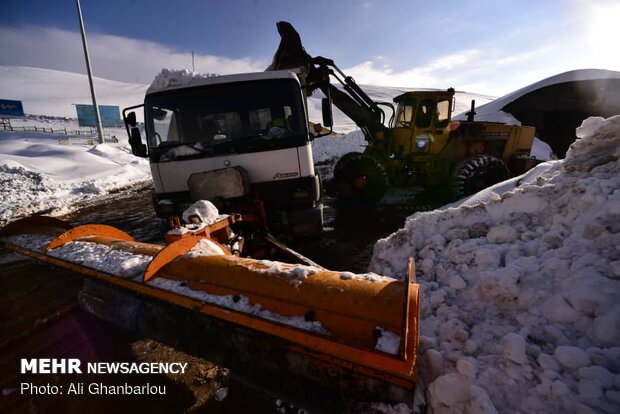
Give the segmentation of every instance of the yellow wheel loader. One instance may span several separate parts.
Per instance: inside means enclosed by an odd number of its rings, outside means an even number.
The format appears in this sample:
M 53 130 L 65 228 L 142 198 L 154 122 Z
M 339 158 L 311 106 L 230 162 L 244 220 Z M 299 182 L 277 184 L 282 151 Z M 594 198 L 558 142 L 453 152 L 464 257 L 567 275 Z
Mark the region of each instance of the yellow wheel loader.
M 356 123 L 364 133 L 367 144 L 364 152 L 345 154 L 335 166 L 334 179 L 327 188 L 343 200 L 354 203 L 374 203 L 380 201 L 388 186 L 419 185 L 429 188 L 439 188 L 450 193 L 452 198 L 467 196 L 509 177 L 523 173 L 535 165 L 535 160 L 529 156 L 536 128 L 488 122 L 475 122 L 474 103 L 466 121 L 452 121 L 455 91 L 451 88 L 444 91 L 411 91 L 393 98 L 393 103 L 374 101 L 357 85 L 353 78 L 343 73 L 332 60 L 320 56 L 312 57 L 304 51 L 296 31 L 288 22 L 278 22 L 278 30 L 283 38 L 271 68 L 278 69 L 292 67 L 306 61 L 307 83 L 307 95 L 319 88 L 327 98 L 328 102 L 336 106 Z M 332 79 L 336 81 L 337 87 L 332 84 Z

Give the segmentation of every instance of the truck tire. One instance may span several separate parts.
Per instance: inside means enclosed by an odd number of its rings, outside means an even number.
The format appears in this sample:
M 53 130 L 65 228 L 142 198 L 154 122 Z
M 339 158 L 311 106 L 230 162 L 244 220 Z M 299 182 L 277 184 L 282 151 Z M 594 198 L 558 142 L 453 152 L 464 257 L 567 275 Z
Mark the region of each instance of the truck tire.
M 359 204 L 373 204 L 379 202 L 385 194 L 388 184 L 388 179 L 386 171 L 379 161 L 367 155 L 356 153 L 351 153 L 343 156 L 336 166 L 334 172 L 334 177 L 338 187 L 338 196 L 340 200 L 348 204 L 358 203 Z
M 472 157 L 464 160 L 457 164 L 452 173 L 451 188 L 454 197 L 458 199 L 474 194 L 483 189 L 505 180 L 509 178 L 510 174 L 504 162 L 500 159 L 490 155 L 476 155 Z

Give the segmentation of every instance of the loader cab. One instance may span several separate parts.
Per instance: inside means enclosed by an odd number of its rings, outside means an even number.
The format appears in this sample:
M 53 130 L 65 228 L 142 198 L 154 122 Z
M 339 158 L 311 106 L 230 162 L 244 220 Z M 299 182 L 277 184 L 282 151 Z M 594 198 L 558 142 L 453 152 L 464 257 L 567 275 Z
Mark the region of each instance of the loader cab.
M 395 116 L 391 131 L 392 140 L 391 148 L 396 158 L 400 157 L 440 153 L 445 146 L 449 135 L 448 127 L 451 119 L 451 113 L 453 108 L 454 90 L 451 88 L 446 91 L 418 91 L 401 94 L 393 99 L 396 104 Z

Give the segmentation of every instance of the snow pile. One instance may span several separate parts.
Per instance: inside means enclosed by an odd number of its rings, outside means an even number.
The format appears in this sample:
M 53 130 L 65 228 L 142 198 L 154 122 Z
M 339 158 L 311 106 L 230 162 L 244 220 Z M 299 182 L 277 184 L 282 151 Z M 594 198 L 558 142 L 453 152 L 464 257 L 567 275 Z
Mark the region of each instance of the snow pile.
M 223 401 L 228 396 L 229 388 L 227 387 L 222 387 L 217 390 L 215 394 L 215 400 L 218 401 Z
M 394 355 L 398 355 L 400 348 L 400 344 L 401 340 L 400 336 L 393 333 L 378 326 L 377 329 L 380 333 L 375 349 L 380 351 Z
M 48 255 L 60 258 L 66 261 L 119 277 L 126 278 L 141 278 L 148 265 L 152 260 L 153 256 L 135 254 L 117 249 L 111 246 L 101 244 L 86 242 L 74 241 L 61 246 L 48 252 Z
M 361 129 L 344 135 L 330 135 L 315 139 L 312 146 L 314 159 L 315 163 L 334 161 L 338 159 L 343 155 L 350 152 L 363 152 L 364 148 L 367 144 Z
M 163 278 L 154 278 L 145 283 L 152 286 L 219 306 L 225 307 L 234 310 L 301 329 L 326 335 L 330 334 L 322 325 L 319 321 L 306 321 L 303 316 L 284 316 L 262 308 L 258 303 L 252 304 L 247 296 L 241 295 L 216 295 L 208 293 L 204 291 L 194 290 L 188 287 L 186 282 L 181 282 Z
M 61 135 L 27 132 L 16 132 L 0 131 L 0 225 L 24 216 L 40 213 L 55 215 L 67 213 L 75 209 L 79 203 L 95 199 L 116 191 L 138 185 L 145 185 L 151 182 L 148 161 L 131 155 L 127 143 L 90 145 L 60 144 L 67 136 Z
M 185 223 L 191 223 L 194 221 L 190 218 L 193 216 L 197 216 L 200 220 L 200 222 L 205 224 L 210 225 L 216 222 L 220 216 L 217 208 L 214 204 L 207 200 L 199 200 L 194 203 L 187 209 L 183 213 L 182 218 Z
M 617 412 L 620 405 L 620 115 L 609 119 L 589 118 L 578 130 L 579 140 L 572 145 L 565 160 L 553 162 L 537 177 L 483 204 L 465 205 L 440 211 L 417 213 L 408 219 L 404 228 L 376 244 L 371 265 L 372 271 L 390 276 L 404 276 L 408 256 L 417 259 L 419 281 L 422 286 L 421 314 L 421 374 L 428 387 L 429 404 L 435 412 Z
M 190 258 L 202 256 L 212 256 L 225 255 L 225 252 L 222 247 L 221 247 L 213 241 L 206 238 L 202 238 L 188 253 L 183 256 Z
M 39 253 L 45 254 L 48 244 L 53 240 L 53 236 L 38 234 L 17 234 L 0 238 L 0 240 L 5 240 L 10 243 L 17 245 L 29 250 Z
M 207 74 L 195 72 L 185 69 L 181 70 L 169 69 L 164 68 L 158 73 L 147 91 L 147 94 L 168 89 L 173 89 L 204 84 L 204 81 L 217 76 L 216 74 L 205 73 Z
M 546 161 L 558 158 L 553 152 L 552 148 L 548 144 L 541 140 L 535 137 L 530 151 L 530 155 L 534 157 L 538 160 Z
M 252 270 L 253 272 L 267 274 L 277 274 L 282 275 L 291 280 L 288 282 L 297 287 L 301 285 L 302 281 L 314 274 L 324 269 L 312 266 L 297 264 L 292 264 L 275 261 L 265 260 L 259 260 L 255 262 L 261 267 L 247 266 L 244 262 L 239 261 L 234 258 L 229 258 L 233 263 L 237 265 L 245 266 Z

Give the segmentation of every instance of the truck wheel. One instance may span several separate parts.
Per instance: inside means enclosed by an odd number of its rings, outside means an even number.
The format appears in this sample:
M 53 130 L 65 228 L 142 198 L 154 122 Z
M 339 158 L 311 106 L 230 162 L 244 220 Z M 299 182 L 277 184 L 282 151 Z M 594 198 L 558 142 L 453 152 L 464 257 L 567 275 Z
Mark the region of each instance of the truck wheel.
M 341 200 L 347 203 L 373 204 L 380 201 L 385 194 L 388 184 L 388 179 L 386 171 L 379 161 L 369 156 L 356 153 L 351 153 L 343 156 L 337 165 L 334 171 L 334 177 L 338 187 L 338 195 Z
M 477 155 L 464 160 L 457 164 L 453 171 L 451 185 L 453 194 L 457 198 L 462 198 L 474 194 L 483 189 L 505 180 L 509 178 L 509 172 L 506 166 L 502 160 L 493 156 L 487 155 Z

